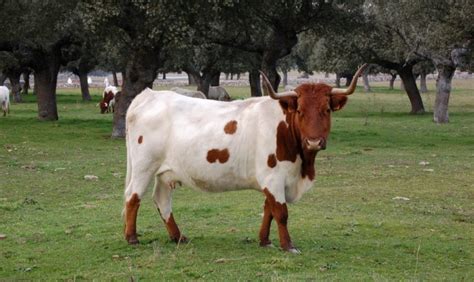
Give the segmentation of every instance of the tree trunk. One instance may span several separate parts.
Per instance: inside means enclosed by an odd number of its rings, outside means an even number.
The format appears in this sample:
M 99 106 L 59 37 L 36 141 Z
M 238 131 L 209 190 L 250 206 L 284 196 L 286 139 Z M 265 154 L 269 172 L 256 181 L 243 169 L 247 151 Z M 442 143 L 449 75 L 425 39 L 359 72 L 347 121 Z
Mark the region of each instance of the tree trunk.
M 278 56 L 280 52 L 281 51 L 275 52 L 275 50 L 270 50 L 265 52 L 264 51 L 262 58 L 261 67 L 262 71 L 266 74 L 271 85 L 275 91 L 278 91 L 278 88 L 281 81 L 281 78 L 277 71 L 277 62 L 279 58 Z
M 211 82 L 211 86 L 219 86 L 220 84 L 220 72 L 217 73 L 212 77 Z
M 261 85 L 260 78 L 260 74 L 258 70 L 256 69 L 249 71 L 249 80 L 251 91 L 251 96 L 254 97 L 258 97 L 262 96 Z
M 336 74 L 336 78 L 335 83 L 337 88 L 340 88 L 341 86 L 340 82 L 341 80 L 341 75 L 337 73 Z
M 116 102 L 113 123 L 112 138 L 124 138 L 126 134 L 125 127 L 125 118 L 129 106 L 135 97 L 147 87 L 152 88 L 154 80 L 157 76 L 158 63 L 156 62 L 156 58 L 160 56 L 155 52 L 148 52 L 139 50 L 130 57 L 126 67 L 125 76 L 122 78 L 123 82 L 121 94 Z
M 434 122 L 440 124 L 449 122 L 449 117 L 448 108 L 449 100 L 451 89 L 451 84 L 453 76 L 455 71 L 455 67 L 448 65 L 441 65 L 437 66 L 438 76 L 436 84 L 437 90 L 434 108 L 434 114 L 433 118 Z
M 353 78 L 353 74 L 350 74 L 345 77 L 346 78 L 345 87 L 349 87 L 350 84 Z
M 402 81 L 411 104 L 411 109 L 410 114 L 422 114 L 425 112 L 423 102 L 418 89 L 412 70 L 413 66 L 407 65 L 397 71 Z
M 187 73 L 188 77 L 188 85 L 191 86 L 196 86 L 197 84 L 197 82 L 195 78 L 189 73 Z
M 427 74 L 423 72 L 420 75 L 420 92 L 422 93 L 426 93 L 428 92 L 426 80 L 427 76 Z
M 119 86 L 117 74 L 115 71 L 113 72 L 112 73 L 114 86 L 118 87 Z
M 78 72 L 78 74 L 77 74 L 79 77 L 81 90 L 82 98 L 83 101 L 91 101 L 91 97 L 90 95 L 88 81 L 88 76 L 87 78 L 88 73 L 86 72 Z
M 398 74 L 391 74 L 391 76 L 389 84 L 389 89 L 392 90 L 394 89 L 394 83 L 396 79 L 397 75 Z
M 364 91 L 367 92 L 371 92 L 371 89 L 369 84 L 368 73 L 364 72 L 362 76 L 363 78 Z
M 34 81 L 35 79 L 35 91 L 37 96 L 38 112 L 38 119 L 43 121 L 47 121 L 58 120 L 58 116 L 56 100 L 56 93 L 57 77 L 59 70 L 60 66 L 59 61 L 57 63 L 55 58 L 50 57 L 49 60 L 45 60 L 46 66 L 40 69 L 35 70 Z
M 20 103 L 24 101 L 22 101 L 21 92 L 21 86 L 20 82 L 21 72 L 17 71 L 13 71 L 15 72 L 8 73 L 9 81 L 10 79 L 12 98 L 13 96 L 13 101 L 16 103 Z
M 284 70 L 286 71 L 283 71 L 283 79 L 282 84 L 283 82 L 283 86 L 287 86 L 288 84 L 288 71 Z
M 25 71 L 24 73 L 23 71 L 24 84 L 22 90 L 22 94 L 24 95 L 28 95 L 28 91 L 30 87 L 29 79 L 30 75 L 30 71 Z
M 233 80 L 234 74 L 232 72 L 230 75 L 230 80 Z
M 162 77 L 163 80 L 166 80 L 166 72 L 163 72 Z

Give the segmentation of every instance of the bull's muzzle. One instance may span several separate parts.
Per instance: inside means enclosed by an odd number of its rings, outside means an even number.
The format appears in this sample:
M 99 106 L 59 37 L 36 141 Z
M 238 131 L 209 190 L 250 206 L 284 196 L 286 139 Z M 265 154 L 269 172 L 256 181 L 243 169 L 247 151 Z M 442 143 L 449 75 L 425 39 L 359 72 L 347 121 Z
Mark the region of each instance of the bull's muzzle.
M 321 138 L 317 139 L 306 139 L 305 142 L 306 148 L 309 150 L 315 151 L 324 150 L 326 149 L 326 139 L 324 138 Z

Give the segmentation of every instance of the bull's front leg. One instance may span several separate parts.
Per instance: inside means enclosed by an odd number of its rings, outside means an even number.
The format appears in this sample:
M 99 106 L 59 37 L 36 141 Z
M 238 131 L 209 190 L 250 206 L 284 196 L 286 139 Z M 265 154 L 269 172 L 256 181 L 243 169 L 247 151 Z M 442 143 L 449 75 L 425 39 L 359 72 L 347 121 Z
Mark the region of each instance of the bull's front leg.
M 293 246 L 288 230 L 287 226 L 288 218 L 288 211 L 286 203 L 284 199 L 284 191 L 280 193 L 276 193 L 276 197 L 269 189 L 265 188 L 263 191 L 266 197 L 266 204 L 268 201 L 269 208 L 271 215 L 277 223 L 280 243 L 281 248 L 286 251 L 293 253 L 300 253 L 300 251 Z M 261 227 L 265 227 L 263 234 L 268 237 L 271 219 L 269 220 L 268 227 L 268 231 L 266 234 L 265 231 L 267 230 L 265 218 L 265 212 L 264 215 L 264 220 Z M 262 229 L 261 230 L 261 236 L 262 234 Z M 262 241 L 262 236 L 260 238 Z

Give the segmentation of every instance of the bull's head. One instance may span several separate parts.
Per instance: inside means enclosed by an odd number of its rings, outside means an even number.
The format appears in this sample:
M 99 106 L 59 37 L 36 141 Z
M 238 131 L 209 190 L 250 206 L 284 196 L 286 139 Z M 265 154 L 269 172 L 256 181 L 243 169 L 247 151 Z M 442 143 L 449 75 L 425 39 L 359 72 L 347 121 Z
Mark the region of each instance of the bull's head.
M 101 110 L 101 114 L 104 114 L 108 109 L 108 103 L 103 101 L 102 100 L 99 104 L 100 110 Z
M 272 98 L 278 100 L 286 116 L 286 120 L 290 127 L 293 127 L 294 133 L 297 141 L 301 143 L 302 149 L 306 151 L 318 151 L 326 148 L 326 141 L 330 132 L 331 120 L 331 112 L 341 110 L 347 102 L 347 96 L 353 93 L 356 87 L 358 78 L 367 66 L 366 64 L 358 69 L 347 89 L 334 88 L 326 84 L 318 83 L 317 84 L 311 83 L 302 84 L 294 90 L 278 93 L 274 91 L 268 79 L 263 72 L 261 72 L 263 79 L 263 91 Z

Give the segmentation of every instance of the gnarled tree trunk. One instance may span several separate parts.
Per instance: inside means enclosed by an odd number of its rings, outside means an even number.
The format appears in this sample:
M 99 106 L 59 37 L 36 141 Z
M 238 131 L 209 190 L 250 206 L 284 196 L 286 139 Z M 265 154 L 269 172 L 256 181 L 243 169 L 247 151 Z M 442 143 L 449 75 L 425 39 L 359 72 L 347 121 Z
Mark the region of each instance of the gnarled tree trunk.
M 394 89 L 394 83 L 396 79 L 397 75 L 398 74 L 391 74 L 391 77 L 389 83 L 389 89 L 392 90 Z
M 336 73 L 336 78 L 335 83 L 337 88 L 340 88 L 341 86 L 340 82 L 341 80 L 341 75 L 338 73 Z
M 453 76 L 455 71 L 455 67 L 450 65 L 440 65 L 436 67 L 438 71 L 438 76 L 436 84 L 437 90 L 434 108 L 434 113 L 433 118 L 434 122 L 440 124 L 449 122 L 449 116 L 448 107 L 451 90 L 451 84 Z
M 364 72 L 362 76 L 363 78 L 364 91 L 367 92 L 371 92 L 371 90 L 368 77 L 368 73 Z
M 282 80 L 283 86 L 287 86 L 288 84 L 288 72 L 289 71 L 285 70 L 283 72 L 283 82 Z
M 38 112 L 38 119 L 45 121 L 58 120 L 58 115 L 56 101 L 56 93 L 57 77 L 59 70 L 60 66 L 59 59 L 52 56 L 48 57 L 50 58 L 44 60 L 44 64 L 42 68 L 35 70 L 35 74 L 34 78 L 35 82 L 35 91 L 37 96 Z
M 420 92 L 423 93 L 427 93 L 428 91 L 426 79 L 427 78 L 427 74 L 423 72 L 420 75 Z
M 220 74 L 222 73 L 218 72 L 212 77 L 211 82 L 211 86 L 219 86 L 220 84 Z
M 260 75 L 259 71 L 256 69 L 254 69 L 249 72 L 249 80 L 251 91 L 251 96 L 254 97 L 258 97 L 262 96 L 261 88 Z
M 20 76 L 21 78 L 21 71 L 11 71 L 13 72 L 9 72 L 8 75 L 11 85 L 11 91 L 14 103 L 20 103 L 22 102 L 21 91 Z
M 196 86 L 197 84 L 196 80 L 193 76 L 193 75 L 187 72 L 186 72 L 188 76 L 188 86 Z
M 412 71 L 413 66 L 407 65 L 397 71 L 401 78 L 406 92 L 409 98 L 411 105 L 411 109 L 410 114 L 423 114 L 425 111 L 421 96 L 418 90 L 416 83 L 415 78 Z
M 118 77 L 117 79 L 117 74 L 114 70 L 112 73 L 114 86 L 118 87 L 119 86 Z
M 82 98 L 83 101 L 90 101 L 92 100 L 90 95 L 88 81 L 88 73 L 79 71 L 77 74 L 79 77 L 81 90 Z
M 152 88 L 153 86 L 153 82 L 157 75 L 158 63 L 154 61 L 159 55 L 155 52 L 142 52 L 138 51 L 133 54 L 127 64 L 125 74 L 123 78 L 122 92 L 116 103 L 114 115 L 112 135 L 113 138 L 124 138 L 126 133 L 125 128 L 125 119 L 127 111 L 133 99 L 147 87 Z
M 24 95 L 28 95 L 28 91 L 30 87 L 29 79 L 30 75 L 30 71 L 25 71 L 24 73 L 23 71 L 24 84 L 22 90 L 22 94 Z

